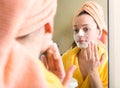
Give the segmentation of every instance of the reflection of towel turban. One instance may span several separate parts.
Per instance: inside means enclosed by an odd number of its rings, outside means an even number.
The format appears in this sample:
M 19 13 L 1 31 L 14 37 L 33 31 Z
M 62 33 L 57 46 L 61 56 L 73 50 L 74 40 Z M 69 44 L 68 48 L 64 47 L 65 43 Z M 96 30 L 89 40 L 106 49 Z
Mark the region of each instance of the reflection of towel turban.
M 98 3 L 91 1 L 89 1 L 84 4 L 83 5 L 81 8 L 82 9 L 80 9 L 76 12 L 75 17 L 79 15 L 82 11 L 85 11 L 91 15 L 96 22 L 100 30 L 103 31 L 103 30 L 107 33 L 106 25 L 104 20 L 104 16 L 102 7 L 97 4 Z
M 23 36 L 32 32 L 38 29 L 39 29 L 44 26 L 44 25 L 52 20 L 53 20 L 54 16 L 56 12 L 56 4 L 57 6 L 56 0 L 35 0 L 34 3 L 33 7 L 32 8 L 29 13 L 29 14 L 26 18 L 24 24 L 23 22 L 22 26 L 19 31 L 17 36 L 20 37 L 18 36 Z

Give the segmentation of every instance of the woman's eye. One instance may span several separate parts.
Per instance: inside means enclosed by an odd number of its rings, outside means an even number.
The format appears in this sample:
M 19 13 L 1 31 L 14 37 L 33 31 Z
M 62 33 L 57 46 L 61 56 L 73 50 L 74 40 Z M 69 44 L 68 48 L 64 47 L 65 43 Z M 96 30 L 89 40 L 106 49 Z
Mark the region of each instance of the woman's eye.
M 74 32 L 77 33 L 79 32 L 79 29 L 74 29 Z
M 82 31 L 86 32 L 90 29 L 86 27 L 82 29 L 84 30 Z

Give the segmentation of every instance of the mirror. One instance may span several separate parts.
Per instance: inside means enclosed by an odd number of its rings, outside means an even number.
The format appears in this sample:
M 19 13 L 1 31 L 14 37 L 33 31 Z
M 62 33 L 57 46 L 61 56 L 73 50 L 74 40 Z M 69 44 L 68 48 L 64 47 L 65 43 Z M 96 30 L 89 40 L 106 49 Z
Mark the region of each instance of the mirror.
M 70 1 L 66 0 L 58 0 L 58 7 L 57 12 L 55 18 L 55 26 L 54 24 L 55 29 L 53 37 L 53 40 L 58 44 L 61 54 L 65 54 L 63 53 L 66 52 L 69 48 L 70 50 L 71 45 L 73 41 L 73 36 L 72 23 L 73 17 L 75 13 L 82 5 L 84 3 L 89 0 L 68 0 Z M 107 26 L 108 27 L 108 0 L 93 0 L 96 2 L 101 6 L 102 6 L 104 14 L 104 19 Z M 107 27 L 107 32 L 108 30 L 108 29 Z M 108 40 L 107 41 L 108 43 Z M 107 49 L 108 51 L 108 48 Z

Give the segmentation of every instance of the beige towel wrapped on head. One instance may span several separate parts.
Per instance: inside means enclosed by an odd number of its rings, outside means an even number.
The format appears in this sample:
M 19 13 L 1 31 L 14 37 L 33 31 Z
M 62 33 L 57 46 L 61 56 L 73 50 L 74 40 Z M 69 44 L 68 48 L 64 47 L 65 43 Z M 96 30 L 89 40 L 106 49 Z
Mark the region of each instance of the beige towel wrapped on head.
M 36 30 L 41 28 L 42 27 L 47 23 L 52 22 L 53 19 L 55 15 L 56 11 L 56 7 L 57 3 L 56 5 L 56 0 L 35 0 L 34 4 L 31 9 L 30 11 L 29 11 L 24 23 L 22 25 L 19 31 L 17 36 L 20 37 L 18 36 L 23 36 L 32 32 Z M 53 26 L 52 24 L 51 26 Z
M 73 19 L 74 21 L 74 18 L 80 14 L 81 12 L 85 11 L 91 15 L 96 22 L 99 28 L 103 33 L 101 37 L 101 41 L 104 43 L 108 42 L 107 41 L 107 28 L 104 20 L 104 16 L 102 7 L 95 2 L 93 1 L 87 1 L 87 2 L 83 4 L 83 5 L 75 14 L 75 15 Z

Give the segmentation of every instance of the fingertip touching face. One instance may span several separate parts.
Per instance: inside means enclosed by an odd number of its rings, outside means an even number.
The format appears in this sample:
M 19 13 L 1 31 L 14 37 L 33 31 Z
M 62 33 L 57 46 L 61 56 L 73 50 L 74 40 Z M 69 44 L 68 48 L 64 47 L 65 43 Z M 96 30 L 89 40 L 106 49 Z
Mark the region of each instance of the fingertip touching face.
M 89 14 L 84 14 L 77 16 L 74 20 L 73 24 L 74 38 L 74 39 L 78 47 L 82 48 L 86 48 L 88 45 L 89 41 L 97 42 L 96 41 L 98 40 L 100 32 L 100 30 L 99 30 L 95 21 Z

